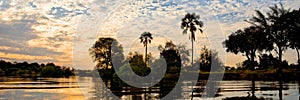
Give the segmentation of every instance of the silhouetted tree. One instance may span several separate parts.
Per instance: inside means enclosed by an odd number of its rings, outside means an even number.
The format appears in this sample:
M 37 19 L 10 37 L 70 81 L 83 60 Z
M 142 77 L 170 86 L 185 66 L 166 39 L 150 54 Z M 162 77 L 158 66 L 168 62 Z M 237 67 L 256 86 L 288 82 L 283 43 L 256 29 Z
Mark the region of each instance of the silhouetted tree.
M 275 46 L 276 48 L 275 50 L 278 54 L 278 58 L 281 63 L 282 61 L 282 55 L 283 51 L 285 51 L 287 47 L 289 47 L 288 41 L 289 42 L 288 36 L 289 32 L 290 32 L 288 28 L 286 28 L 287 24 L 287 19 L 282 16 L 284 16 L 288 13 L 290 12 L 290 11 L 284 8 L 282 4 L 281 3 L 279 8 L 277 5 L 270 7 L 269 6 L 270 10 L 271 11 L 267 12 L 267 17 L 258 10 L 256 10 L 257 15 L 255 16 L 253 16 L 252 20 L 251 18 L 248 22 L 257 27 L 258 27 L 265 32 L 267 36 L 267 39 L 268 41 L 273 44 L 270 46 Z M 279 68 L 280 69 L 281 69 L 280 65 Z M 276 45 L 273 45 L 274 44 Z
M 5 73 L 0 67 L 0 76 L 3 76 Z
M 148 59 L 147 54 L 148 56 L 147 51 L 147 45 L 151 43 L 151 41 L 153 38 L 151 33 L 149 32 L 145 32 L 142 34 L 141 35 L 139 38 L 141 43 L 143 43 L 145 48 L 145 59 L 146 65 L 148 63 Z
M 43 67 L 43 69 L 41 71 L 40 76 L 44 77 L 48 77 L 52 76 L 56 77 L 60 76 L 60 73 L 56 71 L 56 70 L 55 66 L 50 65 L 48 66 Z
M 123 51 L 123 47 L 118 43 L 116 39 L 108 37 L 100 37 L 93 45 L 89 50 L 90 54 L 95 62 L 97 63 L 95 67 L 95 69 L 97 69 L 101 77 L 105 79 L 106 85 L 108 81 L 106 80 L 108 79 L 112 80 L 113 74 L 114 76 L 115 71 L 118 71 L 119 69 L 123 64 L 124 58 Z M 115 69 L 117 70 L 114 70 Z
M 260 28 L 254 27 L 248 27 L 243 30 L 239 30 L 231 34 L 228 39 L 226 39 L 223 43 L 227 49 L 226 50 L 227 52 L 231 52 L 235 54 L 241 53 L 245 55 L 247 58 L 248 67 L 249 66 L 251 66 L 251 69 L 254 70 L 255 64 L 256 53 L 257 51 L 270 50 L 272 49 L 272 46 L 268 40 L 267 42 L 266 36 L 267 38 L 266 34 L 263 34 L 263 32 Z
M 196 35 L 195 37 L 195 33 L 198 29 L 201 33 L 203 33 L 202 26 L 203 28 L 203 23 L 204 22 L 200 21 L 200 16 L 195 14 L 194 12 L 193 14 L 187 13 L 184 18 L 183 17 L 181 23 L 181 27 L 183 30 L 183 34 L 187 34 L 188 30 L 190 33 L 189 37 L 192 43 L 192 57 L 191 62 L 192 60 L 192 66 L 193 64 L 193 57 L 194 43 L 195 39 Z
M 118 67 L 121 65 L 124 58 L 123 51 L 123 47 L 119 44 L 118 43 L 115 39 L 111 38 L 101 37 L 95 43 L 89 50 L 90 54 L 94 60 L 96 63 L 97 61 L 96 69 L 109 69 L 113 70 L 113 65 L 116 65 L 112 63 L 112 58 L 113 56 L 114 60 L 118 60 L 115 62 L 119 62 Z
M 159 87 L 160 85 L 160 97 L 163 97 L 168 94 L 171 90 L 175 89 L 174 87 L 176 84 L 178 80 L 180 75 L 181 65 L 181 61 L 179 52 L 178 48 L 172 41 L 168 41 L 164 46 L 160 45 L 158 48 L 158 49 L 160 52 L 160 57 L 164 59 L 166 61 L 167 67 L 166 72 L 164 76 L 160 82 Z
M 284 15 L 284 19 L 287 20 L 287 25 L 285 27 L 289 29 L 289 31 L 290 31 L 288 35 L 290 45 L 289 43 L 289 46 L 293 49 L 295 49 L 297 53 L 298 63 L 299 65 L 300 61 L 299 51 L 300 45 L 300 7 L 298 10 L 294 10 Z
M 0 63 L 0 67 L 1 71 L 0 74 L 4 76 L 10 76 L 27 77 L 35 77 L 39 76 L 46 77 L 68 77 L 74 75 L 74 72 L 69 68 L 58 66 L 53 63 L 47 63 L 47 65 L 43 64 L 39 65 L 38 63 L 30 63 L 26 62 L 26 61 L 21 63 L 15 62 L 14 63 L 3 61 L 5 60 L 1 60 Z M 42 66 L 44 67 L 41 67 Z
M 143 55 L 138 53 L 138 52 L 133 53 L 131 52 L 130 52 L 127 58 L 127 59 L 129 62 L 129 64 L 126 64 L 121 67 L 119 72 L 120 74 L 118 75 L 126 75 L 130 72 L 127 72 L 130 70 L 124 70 L 125 68 L 123 67 L 131 67 L 131 68 L 137 75 L 141 76 L 145 76 L 149 74 L 150 72 L 150 68 L 146 66 L 146 62 L 143 59 Z
M 196 64 L 199 64 L 201 68 L 199 69 L 202 71 L 215 71 L 222 70 L 224 66 L 223 65 L 221 61 L 220 61 L 218 57 L 218 53 L 216 51 L 208 49 L 205 45 L 202 49 L 201 47 L 200 55 L 199 56 L 199 60 L 197 60 Z M 217 67 L 215 68 L 213 69 L 215 70 L 211 70 L 212 67 Z
M 185 45 L 180 44 L 177 46 L 178 48 L 182 63 L 182 66 L 188 66 L 189 62 L 190 61 L 188 57 L 190 56 L 189 51 L 190 50 L 187 50 Z
M 180 69 L 181 65 L 181 61 L 178 47 L 176 47 L 175 43 L 174 45 L 172 41 L 167 41 L 169 42 L 166 42 L 165 46 L 159 45 L 158 48 L 159 52 L 160 50 L 160 54 L 166 61 L 167 65 L 168 69 L 167 67 L 167 73 L 169 69 L 170 72 L 170 69 Z
M 263 54 L 259 56 L 259 68 L 262 69 L 270 69 L 278 67 L 275 65 L 278 65 L 278 58 L 273 56 L 272 54 Z

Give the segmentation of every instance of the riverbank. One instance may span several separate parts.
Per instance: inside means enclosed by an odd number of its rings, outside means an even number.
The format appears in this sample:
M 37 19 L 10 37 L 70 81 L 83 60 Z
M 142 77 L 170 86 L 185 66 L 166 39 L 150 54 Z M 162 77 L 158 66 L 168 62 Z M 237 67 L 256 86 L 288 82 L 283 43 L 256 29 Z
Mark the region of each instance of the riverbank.
M 218 74 L 223 75 L 223 80 L 252 80 L 251 76 L 252 77 L 253 76 L 255 80 L 268 81 L 278 81 L 278 74 L 276 69 L 272 69 L 270 70 L 257 70 L 253 71 L 249 70 L 227 70 L 223 72 L 206 72 L 200 71 L 199 73 L 198 71 L 199 76 L 198 79 L 201 80 L 207 80 L 210 74 Z M 291 81 L 300 80 L 300 74 L 298 70 L 294 69 L 283 69 L 282 72 L 283 81 Z M 89 77 L 93 77 L 93 75 L 92 71 L 76 71 L 76 74 L 82 76 Z M 112 77 L 104 77 L 106 76 L 110 76 L 112 75 L 107 75 L 101 74 L 101 78 L 109 80 Z M 194 73 L 190 75 L 195 75 L 195 73 L 197 73 L 197 71 L 193 71 L 188 73 Z M 192 76 L 187 76 L 186 78 L 190 77 L 194 77 Z M 185 73 L 187 73 L 186 71 Z M 170 78 L 172 78 L 171 76 Z
M 252 76 L 255 80 L 268 81 L 274 81 L 278 80 L 278 74 L 276 69 L 272 69 L 274 70 L 258 70 L 254 71 L 248 70 L 236 70 L 232 71 L 218 72 L 199 72 L 199 79 L 202 80 L 208 79 L 209 75 L 214 74 L 223 74 L 223 80 L 252 80 Z M 283 69 L 282 72 L 283 81 L 291 81 L 298 80 L 300 79 L 299 75 L 300 76 L 299 72 L 297 70 L 293 70 L 289 69 L 290 70 Z

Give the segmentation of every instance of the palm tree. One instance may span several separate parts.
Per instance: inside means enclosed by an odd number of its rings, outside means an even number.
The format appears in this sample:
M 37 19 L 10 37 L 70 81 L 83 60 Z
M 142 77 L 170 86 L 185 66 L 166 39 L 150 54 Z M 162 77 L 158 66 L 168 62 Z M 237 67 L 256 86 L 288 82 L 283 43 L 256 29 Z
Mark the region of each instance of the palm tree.
M 142 34 L 141 35 L 139 39 L 142 40 L 140 42 L 144 44 L 145 50 L 145 59 L 146 65 L 148 61 L 147 58 L 148 60 L 147 55 L 147 46 L 150 42 L 151 44 L 151 41 L 153 38 L 151 33 L 149 32 L 145 32 Z
M 191 62 L 192 60 L 192 66 L 193 64 L 193 55 L 194 45 L 195 37 L 195 33 L 198 29 L 201 33 L 203 33 L 202 26 L 203 28 L 203 23 L 204 22 L 200 21 L 200 16 L 195 14 L 194 12 L 193 14 L 187 13 L 183 19 L 182 20 L 181 25 L 181 29 L 183 29 L 183 34 L 187 34 L 188 30 L 190 32 L 189 39 L 191 39 L 192 45 L 192 57 Z
M 281 3 L 279 8 L 277 5 L 275 5 L 271 7 L 270 8 L 271 11 L 267 12 L 267 16 L 266 16 L 260 12 L 261 11 L 256 10 L 257 16 L 253 16 L 253 18 L 246 22 L 252 23 L 251 24 L 260 28 L 267 34 L 267 38 L 269 42 L 273 43 L 276 48 L 275 50 L 277 50 L 276 52 L 278 53 L 279 61 L 282 62 L 282 54 L 286 49 L 289 45 L 288 46 L 289 41 L 288 38 L 289 30 L 287 27 L 287 18 L 283 17 L 291 11 L 289 9 L 285 9 Z M 279 66 L 279 70 L 281 70 L 281 66 Z

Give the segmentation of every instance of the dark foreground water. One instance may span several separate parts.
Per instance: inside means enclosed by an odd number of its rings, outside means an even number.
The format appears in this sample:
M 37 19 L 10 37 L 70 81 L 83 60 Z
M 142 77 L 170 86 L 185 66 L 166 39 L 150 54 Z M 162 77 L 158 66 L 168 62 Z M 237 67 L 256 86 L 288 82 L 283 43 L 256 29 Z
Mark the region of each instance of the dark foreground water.
M 41 78 L 36 80 L 20 78 L 10 78 L 0 77 L 0 99 L 7 100 L 63 100 L 74 100 L 97 99 L 106 99 L 108 98 L 112 100 L 116 99 L 107 94 L 108 90 L 97 80 L 93 79 L 90 77 L 54 78 Z M 235 80 L 227 81 L 221 81 L 220 87 L 218 91 L 216 96 L 212 98 L 207 98 L 205 99 L 221 100 L 226 98 L 237 97 L 246 97 L 251 94 L 251 90 L 252 82 L 245 80 Z M 268 100 L 279 100 L 279 81 L 255 81 L 255 97 L 262 98 Z M 128 87 L 123 87 L 122 91 L 123 95 L 120 97 L 125 100 L 130 100 L 153 99 L 157 99 L 159 94 L 155 91 L 159 90 L 159 88 L 154 88 L 150 91 L 153 91 L 151 94 L 148 89 L 143 90 L 148 92 L 146 93 L 137 93 L 133 94 Z M 299 100 L 300 97 L 299 84 L 297 81 L 291 81 L 289 82 L 284 82 L 282 90 L 282 99 L 287 100 Z M 178 99 L 190 99 L 192 93 L 188 90 L 191 90 L 191 86 L 189 82 L 184 82 L 181 88 L 181 93 Z M 201 94 L 195 89 L 195 92 L 192 98 L 196 100 L 200 99 L 199 95 Z M 201 89 L 204 86 L 198 85 L 193 87 Z

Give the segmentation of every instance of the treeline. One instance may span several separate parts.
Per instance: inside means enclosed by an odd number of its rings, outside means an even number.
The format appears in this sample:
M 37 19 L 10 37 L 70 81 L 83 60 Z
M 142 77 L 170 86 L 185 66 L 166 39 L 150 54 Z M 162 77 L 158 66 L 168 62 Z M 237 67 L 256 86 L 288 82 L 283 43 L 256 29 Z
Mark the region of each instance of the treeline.
M 110 81 L 110 88 L 114 94 L 121 97 L 123 95 L 121 91 L 123 86 L 128 86 L 136 92 L 143 92 L 141 88 L 132 87 L 125 82 L 121 80 L 121 77 L 128 80 L 133 83 L 139 81 L 134 76 L 135 74 L 143 77 L 149 74 L 154 74 L 154 76 L 162 76 L 162 78 L 156 86 L 157 87 L 159 86 L 161 89 L 158 91 L 161 97 L 165 96 L 168 92 L 172 90 L 179 78 L 182 64 L 181 63 L 182 59 L 180 59 L 180 55 L 183 55 L 180 52 L 180 48 L 174 44 L 170 41 L 166 42 L 165 45 L 161 45 L 156 48 L 160 51 L 160 55 L 158 58 L 154 58 L 151 53 L 146 53 L 145 52 L 146 56 L 138 52 L 131 52 L 125 57 L 123 53 L 123 48 L 116 39 L 107 37 L 100 37 L 95 43 L 89 50 L 92 57 L 97 64 L 95 68 L 99 73 L 102 79 L 104 80 L 105 84 L 109 84 L 106 82 Z M 156 80 L 153 76 L 151 79 Z M 165 70 L 165 74 L 160 74 L 164 72 Z M 166 67 L 166 69 L 163 68 Z
M 41 64 L 36 63 L 20 62 L 16 62 L 12 63 L 7 61 L 1 60 L 0 61 L 0 76 L 8 76 L 25 77 L 67 77 L 72 76 L 74 75 L 74 71 L 71 68 L 62 66 L 58 66 L 53 63 Z
M 195 71 L 200 70 L 205 72 L 214 71 L 219 71 L 225 69 L 222 63 L 218 57 L 218 53 L 215 51 L 210 49 L 205 46 L 201 48 L 200 55 L 194 61 L 192 66 L 189 58 L 189 52 L 184 45 L 179 44 L 178 46 L 171 41 L 167 41 L 164 45 L 160 45 L 156 48 L 160 51 L 160 55 L 158 58 L 154 58 L 152 53 L 148 53 L 147 56 L 143 56 L 143 54 L 136 52 L 130 52 L 126 57 L 123 53 L 123 48 L 116 39 L 107 37 L 100 37 L 95 43 L 89 51 L 92 57 L 97 64 L 94 68 L 99 70 L 101 76 L 106 77 L 112 77 L 116 73 L 124 74 L 128 74 L 128 67 L 130 66 L 137 75 L 144 76 L 148 75 L 151 71 L 162 71 L 160 67 L 165 65 L 167 67 L 167 71 L 173 69 L 177 69 L 181 67 L 186 71 Z M 212 63 L 214 63 L 219 67 L 211 70 Z M 201 68 L 197 70 L 197 66 L 201 66 Z M 150 72 L 149 68 L 153 68 Z M 180 74 L 178 73 L 172 73 L 175 74 Z

